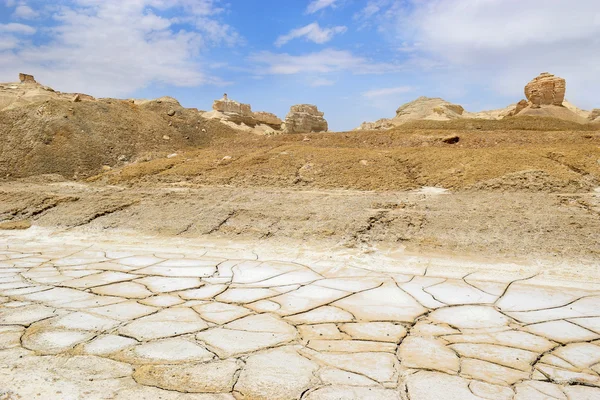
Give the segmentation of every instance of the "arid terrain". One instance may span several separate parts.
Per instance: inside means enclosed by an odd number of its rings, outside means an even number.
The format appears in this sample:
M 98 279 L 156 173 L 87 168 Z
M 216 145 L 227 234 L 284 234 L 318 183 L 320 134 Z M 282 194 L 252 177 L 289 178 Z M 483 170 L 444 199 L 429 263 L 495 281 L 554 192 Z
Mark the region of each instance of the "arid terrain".
M 96 99 L 80 94 L 60 93 L 30 81 L 0 85 L 0 360 L 0 399 L 197 400 L 330 400 L 334 399 L 453 400 L 588 400 L 600 398 L 600 125 L 596 113 L 563 106 L 564 80 L 545 73 L 528 84 L 527 99 L 500 111 L 465 113 L 462 107 L 437 99 L 420 98 L 399 108 L 396 117 L 366 124 L 350 132 L 310 132 L 328 129 L 322 112 L 312 105 L 293 105 L 285 120 L 225 98 L 216 101 L 210 113 L 182 107 L 175 99 L 137 100 Z
M 79 158 L 69 156 L 75 149 L 53 154 L 61 165 L 43 164 L 46 174 L 6 180 L 0 185 L 0 216 L 5 223 L 26 220 L 33 225 L 59 229 L 86 231 L 128 230 L 163 236 L 248 238 L 275 241 L 281 239 L 324 240 L 349 246 L 368 246 L 380 242 L 412 249 L 492 255 L 598 260 L 600 256 L 600 132 L 593 127 L 527 117 L 508 121 L 482 121 L 418 122 L 387 131 L 363 131 L 262 136 L 235 132 L 208 140 L 204 145 L 144 151 L 144 158 L 133 162 L 115 162 L 111 168 L 83 168 Z M 88 177 L 73 181 L 64 178 L 77 173 Z M 444 143 L 448 137 L 459 139 L 457 143 Z

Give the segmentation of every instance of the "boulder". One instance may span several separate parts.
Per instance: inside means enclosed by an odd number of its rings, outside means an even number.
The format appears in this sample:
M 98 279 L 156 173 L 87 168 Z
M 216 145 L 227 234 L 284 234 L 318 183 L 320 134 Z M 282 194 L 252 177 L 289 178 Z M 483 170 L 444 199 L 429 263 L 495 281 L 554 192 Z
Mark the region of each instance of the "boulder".
M 589 120 L 592 121 L 600 121 L 600 109 L 592 109 L 588 117 Z
M 286 117 L 284 125 L 284 133 L 299 133 L 320 132 L 324 132 L 328 130 L 328 124 L 324 118 L 324 113 L 318 110 L 317 106 L 308 104 L 299 104 L 291 107 L 289 112 Z
M 525 86 L 525 95 L 527 99 L 531 104 L 532 108 L 538 108 L 541 106 L 547 105 L 562 106 L 564 100 L 566 88 L 566 83 L 565 79 L 558 77 L 546 72 L 542 73 L 531 81 Z

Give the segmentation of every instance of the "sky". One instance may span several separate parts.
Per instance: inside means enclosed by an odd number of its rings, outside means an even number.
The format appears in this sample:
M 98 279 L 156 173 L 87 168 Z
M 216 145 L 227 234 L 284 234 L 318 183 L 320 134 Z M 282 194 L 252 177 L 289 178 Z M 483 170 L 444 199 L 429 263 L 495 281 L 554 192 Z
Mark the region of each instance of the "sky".
M 229 98 L 252 105 L 254 111 L 270 111 L 284 119 L 291 105 L 303 103 L 315 104 L 323 111 L 332 131 L 351 130 L 362 122 L 392 117 L 399 106 L 420 96 L 440 97 L 474 111 L 505 107 L 522 99 L 524 84 L 542 72 L 549 72 L 567 79 L 567 99 L 582 109 L 600 108 L 600 0 L 187 0 L 0 0 L 0 82 L 16 81 L 19 72 L 34 74 L 39 82 L 65 92 L 81 92 L 100 97 L 139 98 L 175 97 L 185 106 L 210 111 L 213 100 L 228 92 Z

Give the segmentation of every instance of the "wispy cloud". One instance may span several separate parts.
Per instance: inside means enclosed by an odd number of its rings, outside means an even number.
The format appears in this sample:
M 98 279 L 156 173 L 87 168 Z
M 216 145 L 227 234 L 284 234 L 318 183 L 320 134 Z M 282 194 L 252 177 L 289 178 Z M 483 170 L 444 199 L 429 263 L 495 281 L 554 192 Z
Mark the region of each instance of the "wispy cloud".
M 249 57 L 249 61 L 266 66 L 260 68 L 261 73 L 266 74 L 273 74 L 288 75 L 302 73 L 326 73 L 338 71 L 349 70 L 353 73 L 358 74 L 376 74 L 388 72 L 395 72 L 401 70 L 404 66 L 387 63 L 378 63 L 363 57 L 357 56 L 346 50 L 337 50 L 329 48 L 315 52 L 299 55 L 292 55 L 285 53 L 276 53 L 265 51 L 253 54 Z
M 318 44 L 322 44 L 331 40 L 335 35 L 343 33 L 347 31 L 346 26 L 337 26 L 330 28 L 321 28 L 317 22 L 314 22 L 303 27 L 291 30 L 288 34 L 279 36 L 275 42 L 275 46 L 279 47 L 294 39 L 305 37 L 307 39 Z
M 21 19 L 33 19 L 38 17 L 39 13 L 31 8 L 31 7 L 25 4 L 20 4 L 22 5 L 18 5 L 12 15 L 13 17 Z
M 410 92 L 414 90 L 411 86 L 401 86 L 399 87 L 395 87 L 375 89 L 367 91 L 362 93 L 362 96 L 368 98 L 382 97 L 387 96 L 404 93 Z
M 328 7 L 335 7 L 335 2 L 336 4 L 337 0 L 314 0 L 307 6 L 306 13 L 311 14 L 315 13 L 319 11 Z
M 10 23 L 6 24 L 0 24 L 0 32 L 7 33 L 23 34 L 30 35 L 35 33 L 36 29 L 30 26 L 18 23 Z

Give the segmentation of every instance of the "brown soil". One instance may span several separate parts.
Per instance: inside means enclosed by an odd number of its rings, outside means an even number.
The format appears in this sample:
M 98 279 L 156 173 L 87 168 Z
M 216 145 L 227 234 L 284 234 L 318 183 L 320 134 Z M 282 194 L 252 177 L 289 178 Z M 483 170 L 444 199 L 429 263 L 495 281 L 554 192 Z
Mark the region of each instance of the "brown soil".
M 145 162 L 135 163 L 95 176 L 90 180 L 112 184 L 160 182 L 193 185 L 232 185 L 242 187 L 262 186 L 329 189 L 388 190 L 403 190 L 429 186 L 437 186 L 457 190 L 499 189 L 506 190 L 587 192 L 600 185 L 600 131 L 594 131 L 588 126 L 578 125 L 583 130 L 555 131 L 533 131 L 533 125 L 537 119 L 514 119 L 521 122 L 520 130 L 502 130 L 499 121 L 477 121 L 477 126 L 490 130 L 464 129 L 474 121 L 436 123 L 437 129 L 425 129 L 419 124 L 412 124 L 389 131 L 362 131 L 297 135 L 261 136 L 240 134 L 224 139 L 215 139 L 210 146 L 185 151 L 172 158 L 161 157 Z M 448 143 L 444 142 L 450 136 L 458 138 Z M 565 123 L 571 128 L 578 124 Z M 426 127 L 430 122 L 421 121 Z M 447 125 L 448 129 L 438 128 Z

